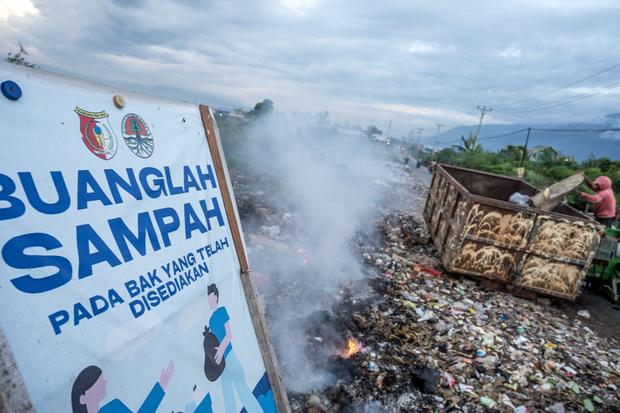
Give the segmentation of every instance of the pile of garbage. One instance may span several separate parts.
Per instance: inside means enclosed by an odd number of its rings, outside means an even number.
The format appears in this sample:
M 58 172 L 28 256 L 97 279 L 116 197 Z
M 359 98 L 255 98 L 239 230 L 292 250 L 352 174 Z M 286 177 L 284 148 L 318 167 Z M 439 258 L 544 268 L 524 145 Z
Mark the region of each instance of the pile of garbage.
M 531 412 L 620 411 L 620 346 L 618 340 L 598 334 L 592 320 L 580 315 L 571 304 L 551 303 L 547 300 L 530 301 L 505 293 L 483 289 L 477 281 L 444 274 L 421 217 L 428 182 L 418 179 L 400 166 L 394 165 L 397 181 L 378 180 L 372 184 L 385 187 L 386 198 L 377 206 L 381 218 L 352 240 L 351 249 L 359 258 L 360 265 L 350 272 L 358 271 L 335 292 L 302 281 L 316 278 L 315 264 L 319 259 L 310 255 L 305 247 L 314 241 L 304 235 L 304 225 L 293 210 L 289 210 L 271 176 L 233 173 L 233 184 L 244 229 L 254 276 L 265 304 L 268 325 L 284 376 L 292 411 L 297 413 L 380 412 Z M 304 372 L 296 371 L 295 358 L 304 359 L 316 372 L 325 372 L 328 379 L 300 392 L 292 390 Z M 317 304 L 309 315 L 298 304 L 303 299 Z M 294 333 L 291 324 L 299 327 Z
M 413 412 L 417 411 L 470 412 L 495 411 L 533 412 L 620 411 L 620 347 L 617 339 L 600 337 L 570 305 L 529 301 L 509 294 L 483 289 L 473 280 L 455 278 L 442 273 L 423 226 L 410 216 L 390 215 L 379 226 L 385 236 L 382 247 L 359 245 L 364 262 L 378 271 L 365 287 L 345 289 L 340 302 L 315 326 L 309 329 L 309 347 L 319 354 L 332 350 L 333 354 L 317 367 L 329 369 L 341 378 L 334 385 L 310 394 L 290 394 L 293 411 L 330 412 L 366 411 Z M 342 338 L 320 336 L 324 322 L 342 328 Z

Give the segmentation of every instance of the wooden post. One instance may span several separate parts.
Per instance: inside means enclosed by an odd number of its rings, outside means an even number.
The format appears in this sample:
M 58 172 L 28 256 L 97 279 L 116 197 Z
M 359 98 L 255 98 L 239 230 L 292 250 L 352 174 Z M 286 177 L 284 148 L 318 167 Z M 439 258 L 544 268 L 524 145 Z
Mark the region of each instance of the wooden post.
M 1 328 L 0 329 L 0 413 L 12 413 L 16 412 L 25 413 L 34 413 L 34 408 L 29 394 L 11 351 L 8 343 Z
M 263 309 L 251 277 L 248 262 L 240 229 L 239 222 L 235 209 L 231 191 L 229 187 L 226 171 L 220 151 L 219 140 L 209 106 L 200 105 L 200 111 L 210 152 L 213 160 L 214 166 L 231 232 L 241 269 L 241 281 L 261 353 L 274 396 L 278 413 L 290 413 L 290 407 L 278 366 L 276 358 L 267 329 Z

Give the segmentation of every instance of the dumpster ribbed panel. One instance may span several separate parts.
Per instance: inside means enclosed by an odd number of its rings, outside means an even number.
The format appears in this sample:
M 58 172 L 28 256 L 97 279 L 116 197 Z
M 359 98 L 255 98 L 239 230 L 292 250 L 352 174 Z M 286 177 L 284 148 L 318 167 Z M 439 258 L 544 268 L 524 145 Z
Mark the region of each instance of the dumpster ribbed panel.
M 436 165 L 424 212 L 424 216 L 434 243 L 447 270 L 454 272 L 490 279 L 540 293 L 573 300 L 579 292 L 582 280 L 598 246 L 602 227 L 585 215 L 565 205 L 555 208 L 563 213 L 543 211 L 533 208 L 526 208 L 484 195 L 497 194 L 504 195 L 519 191 L 531 195 L 539 191 L 524 181 L 467 169 L 441 165 Z

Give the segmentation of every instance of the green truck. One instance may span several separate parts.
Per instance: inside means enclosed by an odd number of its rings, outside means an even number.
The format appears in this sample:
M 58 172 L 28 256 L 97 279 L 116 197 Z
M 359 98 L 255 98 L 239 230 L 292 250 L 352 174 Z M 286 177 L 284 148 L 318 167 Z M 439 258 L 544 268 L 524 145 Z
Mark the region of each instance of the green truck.
M 612 228 L 605 228 L 605 236 L 601 240 L 592 263 L 586 282 L 595 288 L 603 291 L 615 304 L 620 304 L 619 294 L 620 276 L 620 252 L 618 246 L 620 238 L 620 229 Z

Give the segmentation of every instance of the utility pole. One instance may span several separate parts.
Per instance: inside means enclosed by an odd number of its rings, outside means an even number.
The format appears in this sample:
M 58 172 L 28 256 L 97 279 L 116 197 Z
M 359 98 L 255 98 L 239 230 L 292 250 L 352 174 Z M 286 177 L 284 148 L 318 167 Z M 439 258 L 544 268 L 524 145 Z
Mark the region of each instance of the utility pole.
M 487 112 L 491 112 L 493 110 L 491 107 L 483 106 L 478 105 L 477 107 L 481 112 L 480 119 L 475 136 L 476 140 L 478 139 L 479 135 L 479 134 L 483 120 L 484 117 Z
M 417 139 L 418 144 L 420 143 L 421 139 L 421 135 L 424 129 L 425 128 L 417 128 L 418 140 Z
M 519 178 L 523 178 L 524 176 L 525 169 L 524 168 L 524 164 L 527 154 L 527 149 L 529 141 L 531 130 L 531 128 L 528 128 L 525 143 L 523 150 L 520 166 L 517 170 L 518 179 Z
M 407 144 L 409 145 L 413 144 L 413 130 L 411 129 L 408 134 L 407 139 Z
M 445 124 L 436 123 L 437 129 L 435 140 L 432 152 L 431 158 L 434 160 L 434 158 L 438 143 L 438 138 L 440 131 L 440 130 L 444 125 Z

